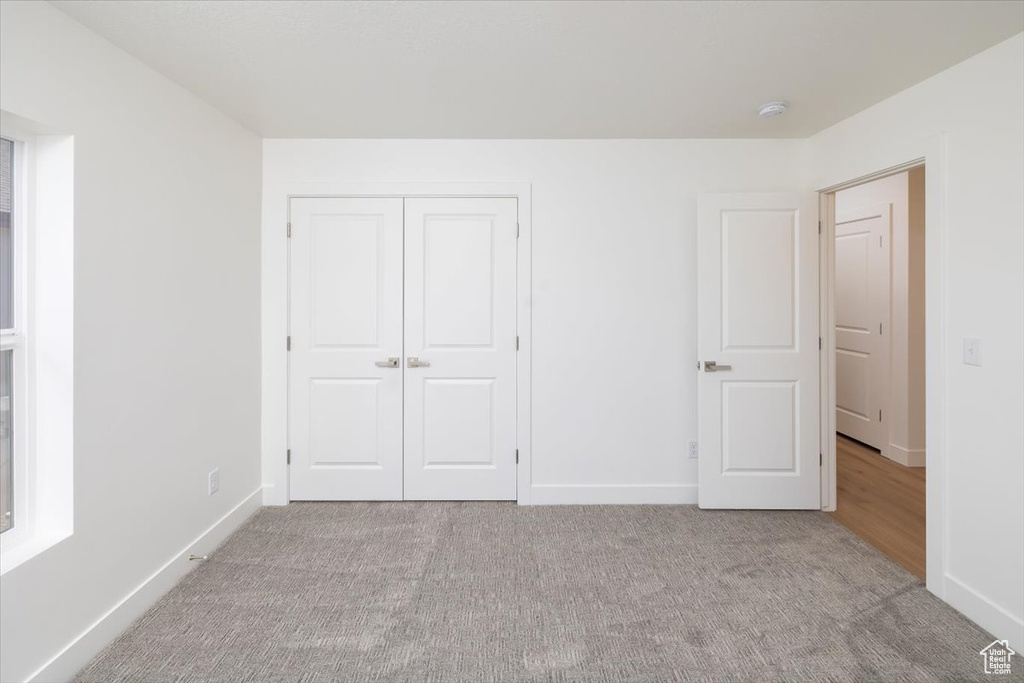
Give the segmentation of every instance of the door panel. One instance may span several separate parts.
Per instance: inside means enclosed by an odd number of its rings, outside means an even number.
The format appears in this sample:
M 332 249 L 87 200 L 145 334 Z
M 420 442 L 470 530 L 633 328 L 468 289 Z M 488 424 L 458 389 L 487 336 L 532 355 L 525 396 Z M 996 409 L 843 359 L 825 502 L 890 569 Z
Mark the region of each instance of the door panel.
M 723 439 L 722 444 L 722 471 L 727 474 L 748 472 L 771 473 L 796 473 L 799 461 L 797 451 L 799 436 L 795 429 L 799 422 L 797 411 L 798 401 L 798 383 L 791 381 L 776 382 L 770 381 L 747 382 L 729 381 L 722 384 Z M 750 425 L 763 422 L 772 430 L 767 434 L 749 429 Z
M 381 379 L 311 379 L 309 386 L 309 405 L 310 409 L 309 432 L 309 465 L 313 468 L 335 465 L 355 465 L 376 468 L 381 467 L 382 426 L 385 421 L 381 413 Z
M 493 379 L 426 379 L 423 383 L 423 468 L 438 468 L 474 466 L 493 467 L 495 463 L 495 436 L 494 393 L 495 383 Z
M 469 347 L 491 348 L 494 331 L 494 222 L 492 217 L 472 215 L 446 215 L 442 216 L 425 216 L 422 228 L 423 310 L 422 349 Z
M 722 346 L 728 350 L 751 349 L 792 349 L 795 340 L 794 277 L 793 259 L 796 227 L 791 212 L 775 211 L 729 211 L 722 214 L 722 300 L 723 312 Z
M 406 199 L 405 214 L 405 314 L 406 393 L 405 400 L 405 498 L 411 500 L 512 500 L 516 498 L 516 263 L 517 203 L 515 199 Z M 408 361 L 411 357 L 430 365 L 418 367 Z
M 309 239 L 311 287 L 312 343 L 313 348 L 337 347 L 376 347 L 379 342 L 380 331 L 381 247 L 381 226 L 376 216 L 333 216 L 317 215 L 309 221 Z
M 402 199 L 303 198 L 291 200 L 290 291 L 289 415 L 290 491 L 291 500 L 401 500 L 402 494 L 402 369 L 397 362 L 394 367 L 381 367 L 377 363 L 402 356 Z
M 817 198 L 811 193 L 701 195 L 698 222 L 698 351 L 701 362 L 698 372 L 699 482 L 698 497 L 701 508 L 821 509 L 818 437 L 819 392 Z
M 886 327 L 889 317 L 889 252 L 891 211 L 888 205 L 848 211 L 836 217 L 835 262 L 836 410 L 837 431 L 883 451 L 887 445 L 886 412 L 888 384 L 888 348 Z

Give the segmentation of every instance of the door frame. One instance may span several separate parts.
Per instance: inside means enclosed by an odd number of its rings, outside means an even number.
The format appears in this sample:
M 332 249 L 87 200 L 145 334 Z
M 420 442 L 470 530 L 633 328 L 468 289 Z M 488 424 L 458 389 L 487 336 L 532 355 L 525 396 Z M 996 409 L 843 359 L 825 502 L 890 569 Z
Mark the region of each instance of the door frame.
M 815 179 L 814 186 L 818 187 L 821 233 L 819 259 L 820 334 L 822 339 L 821 370 L 822 510 L 836 510 L 835 388 L 834 281 L 835 199 L 837 191 L 896 174 L 921 166 L 925 166 L 925 263 L 926 331 L 925 335 L 926 415 L 926 588 L 946 601 L 951 586 L 947 576 L 946 539 L 946 400 L 946 317 L 947 299 L 945 278 L 947 251 L 946 218 L 946 197 L 947 155 L 945 133 L 882 152 L 869 168 L 857 167 L 838 159 L 829 159 L 835 170 L 832 176 Z
M 283 181 L 266 186 L 263 197 L 261 239 L 261 457 L 264 506 L 289 505 L 288 432 L 288 354 L 286 343 L 289 330 L 290 267 L 288 230 L 291 198 L 516 198 L 518 203 L 519 238 L 517 244 L 517 327 L 520 343 L 517 359 L 517 445 L 519 453 L 517 472 L 517 503 L 529 506 L 531 493 L 532 433 L 532 186 L 526 182 L 481 183 L 390 182 L 364 183 Z

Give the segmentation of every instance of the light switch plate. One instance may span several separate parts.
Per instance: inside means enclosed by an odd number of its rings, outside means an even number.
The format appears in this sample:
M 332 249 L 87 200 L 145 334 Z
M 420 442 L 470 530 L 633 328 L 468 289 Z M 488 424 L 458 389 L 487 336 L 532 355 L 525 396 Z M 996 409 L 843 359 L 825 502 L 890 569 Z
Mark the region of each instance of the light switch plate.
M 963 337 L 963 363 L 967 365 L 982 366 L 981 357 L 981 352 L 980 339 L 972 337 Z
M 698 456 L 698 445 L 696 441 L 689 441 L 688 444 L 688 457 L 691 459 L 696 459 Z

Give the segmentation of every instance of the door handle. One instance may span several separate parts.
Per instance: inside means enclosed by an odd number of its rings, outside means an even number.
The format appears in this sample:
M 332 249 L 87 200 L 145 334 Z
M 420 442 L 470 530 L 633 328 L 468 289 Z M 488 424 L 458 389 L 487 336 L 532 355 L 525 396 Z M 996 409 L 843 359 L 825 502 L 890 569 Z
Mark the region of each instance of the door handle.
M 399 368 L 400 359 L 397 357 L 390 357 L 385 360 L 381 361 L 376 361 L 375 364 L 377 367 L 388 368 Z
M 425 367 L 429 367 L 430 363 L 427 361 L 422 361 L 417 357 L 407 357 L 407 367 L 412 368 Z
M 714 361 L 703 361 L 703 370 L 706 372 L 714 372 L 722 370 L 732 370 L 731 365 L 719 365 Z

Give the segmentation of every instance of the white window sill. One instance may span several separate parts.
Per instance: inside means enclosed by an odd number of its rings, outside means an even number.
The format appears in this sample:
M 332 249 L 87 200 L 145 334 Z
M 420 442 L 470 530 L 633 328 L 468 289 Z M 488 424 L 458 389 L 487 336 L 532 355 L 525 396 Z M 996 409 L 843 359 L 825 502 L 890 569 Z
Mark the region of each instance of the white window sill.
M 11 545 L 2 547 L 0 551 L 0 576 L 1 576 L 30 560 L 71 536 L 73 532 L 65 532 L 36 535 Z

